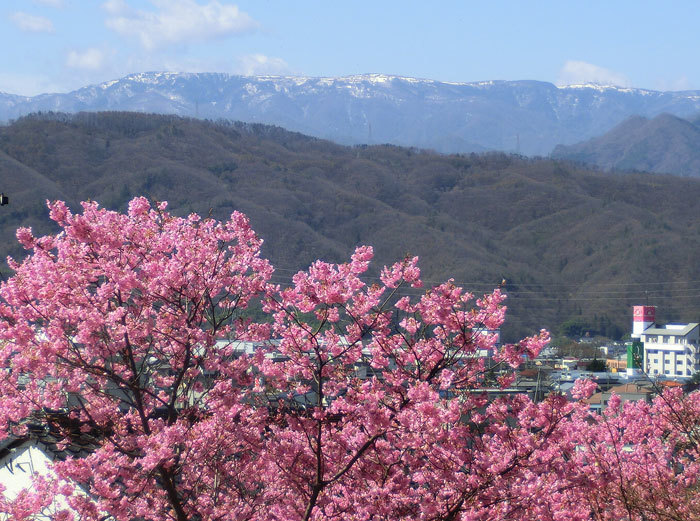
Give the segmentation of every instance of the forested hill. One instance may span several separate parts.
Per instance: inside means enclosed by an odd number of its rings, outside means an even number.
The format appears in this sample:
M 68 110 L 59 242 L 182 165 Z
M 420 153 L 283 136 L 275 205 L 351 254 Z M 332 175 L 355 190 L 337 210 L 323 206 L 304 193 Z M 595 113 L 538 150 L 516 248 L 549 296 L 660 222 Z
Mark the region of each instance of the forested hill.
M 658 306 L 657 317 L 663 320 L 698 320 L 700 308 L 700 266 L 696 258 L 700 243 L 700 181 L 661 175 L 612 175 L 553 160 L 532 160 L 502 154 L 447 156 L 392 146 L 346 147 L 268 126 L 232 123 L 226 124 L 135 113 L 94 113 L 74 116 L 50 115 L 26 117 L 0 129 L 0 190 L 10 195 L 10 205 L 0 208 L 0 250 L 16 256 L 23 254 L 12 236 L 19 225 L 32 225 L 37 232 L 50 231 L 45 199 L 62 198 L 75 208 L 80 200 L 92 199 L 109 208 L 124 209 L 131 196 L 142 195 L 169 201 L 172 212 L 183 214 L 194 211 L 224 219 L 235 208 L 249 215 L 256 231 L 265 239 L 264 252 L 277 267 L 276 280 L 282 283 L 317 258 L 343 262 L 358 243 L 374 245 L 378 267 L 409 254 L 419 254 L 425 281 L 438 282 L 449 277 L 479 294 L 506 280 L 510 308 L 506 338 L 544 327 L 555 329 L 566 320 L 580 318 L 589 323 L 591 332 L 627 332 L 631 322 L 630 305 L 649 302 Z
M 671 173 L 685 176 L 700 177 L 700 127 L 697 119 L 689 121 L 669 114 L 662 114 L 650 120 L 639 116 L 631 117 L 602 136 L 574 145 L 556 147 L 552 154 L 552 158 L 572 160 L 594 165 L 601 168 L 630 171 L 631 170 L 662 173 Z

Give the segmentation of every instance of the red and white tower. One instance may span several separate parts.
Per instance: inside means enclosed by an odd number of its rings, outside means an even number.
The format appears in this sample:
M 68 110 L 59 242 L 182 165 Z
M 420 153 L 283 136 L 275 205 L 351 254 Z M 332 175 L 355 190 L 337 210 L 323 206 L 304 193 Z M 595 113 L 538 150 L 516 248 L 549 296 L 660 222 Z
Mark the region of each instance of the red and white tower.
M 644 330 L 655 324 L 655 306 L 633 306 L 633 327 L 631 337 L 634 338 L 639 339 Z

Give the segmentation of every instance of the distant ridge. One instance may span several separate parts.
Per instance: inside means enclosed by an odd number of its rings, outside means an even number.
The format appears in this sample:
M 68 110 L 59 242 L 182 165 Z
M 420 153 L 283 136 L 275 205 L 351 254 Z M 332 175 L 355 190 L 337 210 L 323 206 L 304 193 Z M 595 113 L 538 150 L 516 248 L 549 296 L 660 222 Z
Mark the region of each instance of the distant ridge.
M 629 118 L 602 136 L 574 145 L 556 147 L 551 156 L 555 158 L 572 160 L 597 166 L 607 170 L 640 171 L 662 173 L 671 173 L 684 176 L 700 177 L 700 127 L 690 121 L 668 114 L 661 114 L 652 119 L 635 116 Z
M 8 121 L 36 111 L 61 111 L 65 112 L 123 110 L 179 115 L 199 118 L 236 120 L 272 124 L 344 144 L 378 144 L 385 143 L 429 149 L 445 153 L 463 153 L 495 150 L 532 155 L 548 155 L 557 144 L 573 144 L 602 134 L 632 115 L 652 117 L 665 112 L 684 117 L 700 113 L 700 91 L 666 92 L 589 84 L 558 87 L 550 83 L 535 81 L 487 81 L 467 83 L 453 83 L 378 74 L 368 74 L 334 78 L 267 76 L 249 77 L 215 73 L 150 72 L 134 74 L 97 85 L 88 86 L 66 94 L 44 94 L 32 97 L 0 94 L 0 121 Z

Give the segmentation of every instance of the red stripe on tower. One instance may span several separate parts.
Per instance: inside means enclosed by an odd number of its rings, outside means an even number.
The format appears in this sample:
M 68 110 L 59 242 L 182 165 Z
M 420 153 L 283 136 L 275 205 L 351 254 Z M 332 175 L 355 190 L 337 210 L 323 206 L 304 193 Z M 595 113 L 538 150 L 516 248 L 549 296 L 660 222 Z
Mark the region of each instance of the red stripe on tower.
M 633 306 L 633 331 L 632 336 L 638 338 L 643 331 L 655 323 L 655 306 Z

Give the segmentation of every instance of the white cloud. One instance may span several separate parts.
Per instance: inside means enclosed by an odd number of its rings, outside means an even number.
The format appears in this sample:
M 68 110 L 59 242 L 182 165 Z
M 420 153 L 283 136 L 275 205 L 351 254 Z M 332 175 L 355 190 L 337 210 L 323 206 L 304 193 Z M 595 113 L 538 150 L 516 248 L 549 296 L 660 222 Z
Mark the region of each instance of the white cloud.
M 104 52 L 96 48 L 91 48 L 84 51 L 71 50 L 66 57 L 66 64 L 68 67 L 88 70 L 96 70 L 102 67 L 105 57 Z
M 237 72 L 243 75 L 280 75 L 289 73 L 289 66 L 282 58 L 270 57 L 260 54 L 253 54 L 241 57 L 238 61 L 239 65 Z
M 24 31 L 35 32 L 53 32 L 54 29 L 53 24 L 50 19 L 44 17 L 32 15 L 21 11 L 17 11 L 10 15 L 10 19 L 14 22 L 17 27 Z
M 557 83 L 560 85 L 567 85 L 587 83 L 596 83 L 605 85 L 626 86 L 630 86 L 629 78 L 624 75 L 596 65 L 581 61 L 575 61 L 571 60 L 566 62 L 560 71 Z
M 124 0 L 107 0 L 102 4 L 102 8 L 109 14 L 114 15 L 124 15 L 128 13 L 135 13 L 136 11 L 132 9 L 128 6 Z
M 247 14 L 234 5 L 221 3 L 217 0 L 211 0 L 203 6 L 192 0 L 150 0 L 156 11 L 145 11 L 132 8 L 125 0 L 108 0 L 101 5 L 108 15 L 106 26 L 124 36 L 137 38 L 145 49 L 151 50 L 173 44 L 199 42 L 246 32 L 257 27 L 257 23 Z

